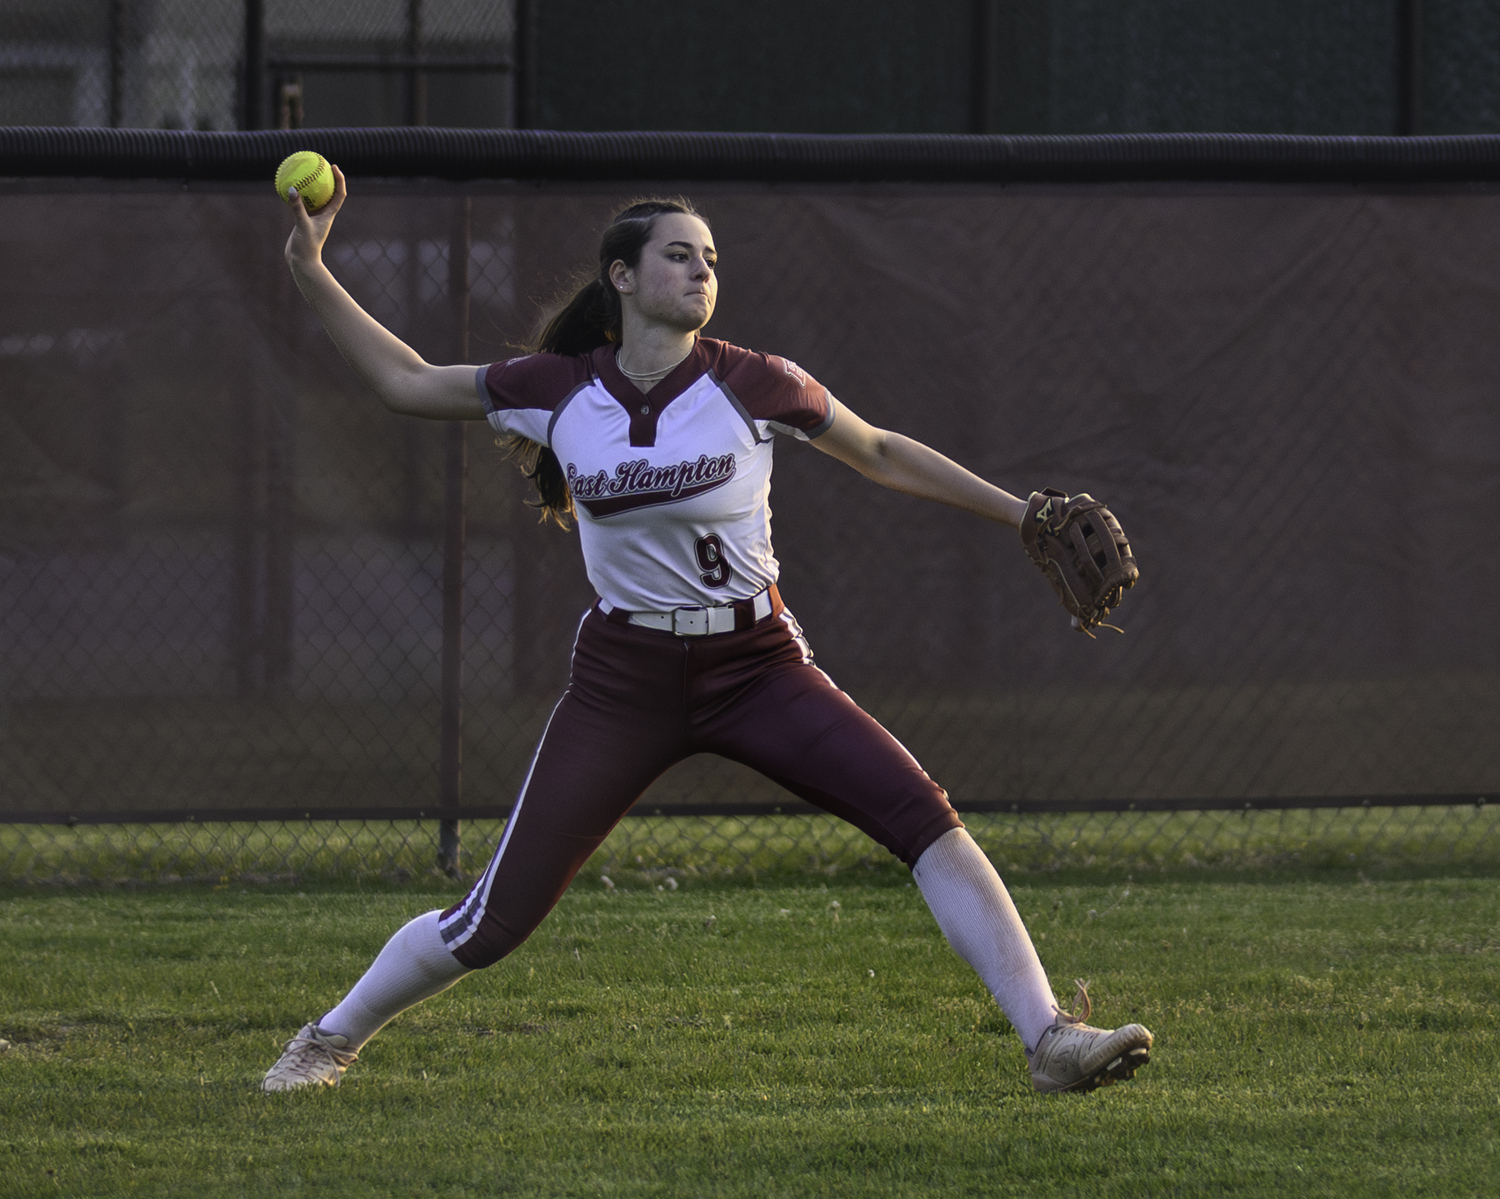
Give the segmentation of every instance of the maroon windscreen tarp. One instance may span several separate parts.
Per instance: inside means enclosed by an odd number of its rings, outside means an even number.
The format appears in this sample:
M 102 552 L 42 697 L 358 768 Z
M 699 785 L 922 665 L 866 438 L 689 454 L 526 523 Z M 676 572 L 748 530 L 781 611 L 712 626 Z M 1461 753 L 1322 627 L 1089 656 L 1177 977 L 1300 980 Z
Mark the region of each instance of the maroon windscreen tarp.
M 1200 185 L 1038 186 L 712 183 L 686 188 L 712 223 L 721 254 L 721 304 L 708 334 L 793 358 L 866 419 L 921 439 L 1016 493 L 1048 485 L 1105 498 L 1133 538 L 1143 578 L 1117 615 L 1126 635 L 1077 636 L 1010 530 L 876 488 L 809 446 L 779 443 L 772 495 L 783 590 L 825 669 L 913 751 L 957 802 L 1475 794 L 1500 784 L 1500 639 L 1493 616 L 1500 566 L 1485 528 L 1500 475 L 1500 198 L 1485 189 Z M 0 817 L 436 808 L 442 680 L 443 427 L 386 414 L 319 331 L 280 260 L 289 217 L 265 185 L 23 184 L 0 191 L 6 286 L 0 298 Z M 655 186 L 358 183 L 327 248 L 329 265 L 369 310 L 436 362 L 459 353 L 448 247 L 468 241 L 469 360 L 509 357 L 535 330 L 539 313 L 590 260 L 612 207 Z M 565 673 L 573 630 L 590 597 L 574 534 L 538 525 L 519 474 L 481 424 L 469 426 L 461 798 L 486 809 L 510 804 Z M 646 804 L 777 801 L 778 791 L 735 765 L 694 759 L 658 781 Z

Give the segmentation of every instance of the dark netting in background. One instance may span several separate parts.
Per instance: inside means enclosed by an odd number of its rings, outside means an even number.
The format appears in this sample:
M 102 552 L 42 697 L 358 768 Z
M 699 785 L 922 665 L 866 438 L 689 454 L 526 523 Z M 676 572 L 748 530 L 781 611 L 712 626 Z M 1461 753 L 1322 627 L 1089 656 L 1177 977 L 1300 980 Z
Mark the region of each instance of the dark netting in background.
M 1497 197 L 1484 188 L 718 184 L 683 186 L 712 222 L 721 253 L 721 305 L 708 334 L 792 357 L 868 420 L 918 437 L 1019 493 L 1045 484 L 1105 497 L 1133 536 L 1144 578 L 1118 614 L 1126 635 L 1077 636 L 1006 528 L 878 489 L 809 446 L 779 442 L 773 494 L 783 590 L 828 673 L 897 734 L 964 809 L 1324 805 L 1359 796 L 1473 797 L 1496 785 L 1500 664 L 1489 609 L 1500 571 L 1480 535 L 1497 480 Z M 356 381 L 296 293 L 280 257 L 290 218 L 265 185 L 36 182 L 0 193 L 0 236 L 10 284 L 0 302 L 0 813 L 12 823 L 433 815 L 440 803 L 446 426 L 391 416 Z M 436 362 L 461 352 L 455 293 L 467 280 L 469 360 L 510 357 L 593 254 L 598 230 L 616 205 L 660 184 L 447 185 L 356 180 L 325 257 L 369 311 Z M 574 629 L 591 598 L 574 534 L 542 526 L 488 426 L 469 425 L 463 667 L 462 812 L 496 818 L 511 804 L 565 674 Z M 660 779 L 637 810 L 766 811 L 789 798 L 742 767 L 698 757 Z M 1120 828 L 1105 839 L 1188 836 L 1174 826 Z M 716 826 L 693 844 L 752 835 Z
M 0 126 L 63 126 L 219 130 L 270 125 L 328 125 L 397 125 L 411 123 L 471 127 L 503 126 L 511 121 L 507 56 L 512 42 L 513 5 L 505 0 L 261 0 L 255 5 L 239 0 L 0 0 Z M 246 98 L 247 20 L 257 29 L 258 104 Z M 414 52 L 433 61 L 411 96 L 407 76 L 392 63 Z
M 1229 129 L 1342 134 L 1494 132 L 1500 125 L 1500 12 L 1490 0 L 1260 0 L 1164 4 L 1157 0 L 989 0 L 937 6 L 902 0 L 856 10 L 848 3 L 689 6 L 599 5 L 593 0 L 532 0 L 520 9 L 533 20 L 532 120 L 558 129 L 674 128 L 1063 133 Z M 528 70 L 515 46 L 515 3 L 501 0 L 0 0 L 0 125 L 187 129 L 420 124 L 490 128 L 515 123 L 510 70 Z M 627 90 L 614 86 L 617 59 L 658 55 L 666 28 L 673 44 L 693 47 L 665 69 L 636 72 Z M 396 62 L 414 51 L 431 61 L 414 96 Z

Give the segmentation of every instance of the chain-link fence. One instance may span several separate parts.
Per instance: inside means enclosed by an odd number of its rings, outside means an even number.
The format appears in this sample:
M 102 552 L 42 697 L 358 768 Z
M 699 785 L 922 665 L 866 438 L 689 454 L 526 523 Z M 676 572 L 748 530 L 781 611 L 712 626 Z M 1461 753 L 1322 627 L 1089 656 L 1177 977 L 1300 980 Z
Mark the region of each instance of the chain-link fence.
M 720 309 L 709 334 L 793 357 L 866 418 L 918 437 L 1016 491 L 1048 484 L 1105 496 L 1133 535 L 1144 578 L 1121 612 L 1126 636 L 1076 637 L 1008 532 L 877 489 L 808 447 L 782 447 L 774 485 L 783 591 L 829 673 L 906 743 L 962 809 L 989 804 L 996 856 L 1020 865 L 1261 860 L 1279 853 L 1494 860 L 1490 807 L 1375 806 L 1346 817 L 1148 813 L 1150 806 L 1484 796 L 1497 782 L 1500 639 L 1485 609 L 1500 580 L 1477 535 L 1500 457 L 1494 401 L 1500 198 L 1487 191 L 736 184 L 693 186 L 722 250 Z M 288 219 L 266 186 L 20 182 L 0 191 L 0 239 L 12 282 L 0 304 L 0 801 L 4 877 L 204 875 L 431 868 L 431 830 L 390 821 L 463 817 L 471 856 L 514 796 L 565 673 L 573 626 L 591 599 L 573 535 L 538 525 L 519 478 L 483 425 L 467 429 L 466 541 L 453 541 L 454 429 L 391 416 L 360 388 L 293 289 L 279 257 Z M 434 361 L 508 357 L 592 251 L 598 227 L 637 188 L 587 183 L 439 185 L 358 180 L 327 251 L 331 268 L 367 308 Z M 745 769 L 706 757 L 683 763 L 653 786 L 640 808 L 723 812 L 629 820 L 604 851 L 624 864 L 760 870 L 769 859 L 837 867 L 869 852 L 820 819 L 771 813 L 786 797 Z M 1138 813 L 1007 816 L 1008 805 L 1129 805 Z M 462 621 L 444 620 L 444 569 L 462 544 Z M 443 738 L 445 697 L 462 739 Z
M 1500 128 L 1500 12 L 1490 0 L 1263 0 L 1166 4 L 1153 0 L 980 0 L 933 7 L 909 0 L 862 7 L 843 0 L 763 5 L 601 5 L 591 0 L 151 0 L 0 0 L 0 125 L 239 129 L 429 124 L 434 126 L 865 131 L 1062 133 L 1187 130 L 1349 134 L 1492 132 Z
M 512 124 L 513 3 L 501 0 L 145 0 L 0 0 L 0 125 L 69 126 L 204 130 L 429 124 L 453 127 L 505 127 Z
M 1025 814 L 965 813 L 965 825 L 1008 877 L 1043 872 L 1227 872 L 1281 868 L 1338 868 L 1364 871 L 1415 868 L 1492 868 L 1500 854 L 1500 804 L 1195 811 L 1054 812 Z M 463 850 L 452 871 L 437 865 L 444 848 L 434 822 L 373 820 L 228 822 L 152 825 L 0 825 L 0 879 L 38 884 L 256 883 L 379 878 L 394 882 L 450 876 L 459 887 L 481 870 L 503 835 L 504 820 L 484 819 L 464 823 Z M 581 873 L 583 886 L 675 888 L 690 880 L 798 875 L 830 876 L 896 869 L 895 860 L 850 826 L 822 813 L 633 815 L 621 824 Z

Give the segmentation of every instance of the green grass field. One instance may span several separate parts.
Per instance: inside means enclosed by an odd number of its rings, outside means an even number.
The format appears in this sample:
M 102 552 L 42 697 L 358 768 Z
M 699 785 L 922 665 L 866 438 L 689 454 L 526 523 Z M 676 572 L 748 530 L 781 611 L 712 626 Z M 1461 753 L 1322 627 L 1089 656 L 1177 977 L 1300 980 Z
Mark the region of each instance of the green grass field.
M 1499 1167 L 1500 878 L 1488 875 L 1364 879 L 1335 872 L 1235 876 L 1234 881 L 1017 882 L 1012 889 L 1064 998 L 1075 975 L 1092 979 L 1097 1023 L 1141 1019 L 1157 1032 L 1157 1058 L 1134 1082 L 1086 1096 L 1035 1096 L 1016 1038 L 964 965 L 946 947 L 902 871 L 773 885 L 685 880 L 677 890 L 581 881 L 532 940 L 508 961 L 399 1019 L 374 1041 L 339 1089 L 265 1097 L 256 1086 L 285 1036 L 327 1008 L 403 918 L 450 901 L 456 892 L 427 884 L 3 891 L 0 899 L 0 1130 L 0 1196 L 525 1195 L 547 1196 L 1228 1195 L 1492 1195 Z

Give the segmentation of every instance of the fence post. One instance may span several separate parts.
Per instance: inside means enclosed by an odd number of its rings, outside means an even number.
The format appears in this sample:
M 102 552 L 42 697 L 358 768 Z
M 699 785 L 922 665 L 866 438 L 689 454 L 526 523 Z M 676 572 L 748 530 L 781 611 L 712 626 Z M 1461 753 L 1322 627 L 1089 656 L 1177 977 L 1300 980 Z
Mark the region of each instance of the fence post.
M 112 128 L 123 127 L 126 119 L 125 106 L 126 62 L 131 32 L 131 14 L 129 0 L 113 0 L 110 7 L 109 92 L 109 123 Z
M 245 0 L 244 11 L 245 24 L 241 128 L 247 130 L 258 130 L 263 124 L 264 90 L 266 75 L 264 0 Z
M 407 0 L 406 51 L 413 64 L 405 73 L 405 123 L 410 126 L 422 126 L 427 124 L 426 108 L 427 104 L 426 75 L 417 64 L 425 53 L 425 41 L 423 0 Z
M 259 445 L 261 437 L 260 398 L 254 387 L 241 387 L 228 396 L 234 484 L 231 541 L 232 616 L 230 633 L 236 695 L 243 700 L 257 693 L 261 679 L 259 645 L 259 537 L 260 487 Z
M 1420 133 L 1423 43 L 1422 32 L 1422 0 L 1396 0 L 1396 135 L 1401 136 L 1414 136 Z
M 264 682 L 268 690 L 284 694 L 291 685 L 295 655 L 295 550 L 296 392 L 288 387 L 263 406 L 265 462 L 264 515 L 261 645 Z
M 440 805 L 447 810 L 456 809 L 461 804 L 462 725 L 463 601 L 464 563 L 466 548 L 466 427 L 463 421 L 449 421 L 444 432 L 444 518 L 442 699 L 440 743 Z M 453 309 L 455 360 L 462 363 L 468 358 L 469 307 L 469 276 L 471 199 L 466 195 L 455 199 L 448 243 L 448 290 Z M 439 841 L 439 868 L 453 877 L 460 872 L 461 824 L 456 816 L 441 821 Z
M 532 128 L 537 122 L 537 74 L 536 65 L 537 21 L 536 0 L 514 0 L 514 14 L 511 123 L 514 128 Z
M 972 0 L 971 25 L 972 39 L 970 113 L 969 132 L 973 134 L 988 134 L 993 120 L 995 81 L 995 23 L 994 0 Z

